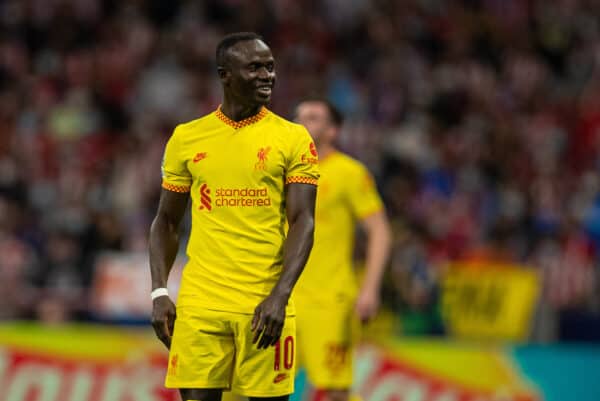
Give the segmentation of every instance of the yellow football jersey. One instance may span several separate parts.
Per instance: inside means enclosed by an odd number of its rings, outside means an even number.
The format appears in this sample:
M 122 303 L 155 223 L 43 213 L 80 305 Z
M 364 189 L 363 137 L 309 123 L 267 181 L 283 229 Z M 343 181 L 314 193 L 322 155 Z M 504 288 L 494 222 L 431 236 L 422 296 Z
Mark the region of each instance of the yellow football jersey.
M 233 121 L 218 110 L 199 119 L 177 126 L 166 146 L 162 168 L 163 188 L 171 191 L 191 193 L 192 228 L 187 250 L 189 261 L 184 269 L 177 305 L 197 306 L 215 310 L 243 313 L 253 313 L 254 309 L 270 292 L 280 276 L 283 260 L 285 209 L 285 185 L 289 183 L 303 183 L 316 185 L 319 177 L 317 152 L 310 136 L 304 127 L 286 120 L 263 108 L 259 114 L 238 122 Z M 291 301 L 286 312 L 290 315 L 295 313 Z
M 294 290 L 294 299 L 304 306 L 316 306 L 331 305 L 331 301 L 342 301 L 355 298 L 357 291 L 357 285 L 352 262 L 356 223 L 371 214 L 383 210 L 383 204 L 374 184 L 374 180 L 366 168 L 359 162 L 340 152 L 334 152 L 319 162 L 320 178 L 316 204 L 314 245 L 307 264 Z

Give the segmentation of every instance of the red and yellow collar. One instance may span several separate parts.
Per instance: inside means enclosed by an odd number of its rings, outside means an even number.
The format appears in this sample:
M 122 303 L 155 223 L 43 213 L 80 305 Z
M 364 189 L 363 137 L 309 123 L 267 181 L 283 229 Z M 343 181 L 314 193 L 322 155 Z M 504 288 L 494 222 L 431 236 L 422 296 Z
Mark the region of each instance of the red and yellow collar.
M 238 129 L 258 122 L 264 118 L 269 112 L 269 110 L 263 106 L 257 114 L 255 115 L 239 121 L 232 120 L 224 114 L 221 110 L 221 105 L 215 112 L 216 117 L 226 124 L 234 128 L 234 129 Z

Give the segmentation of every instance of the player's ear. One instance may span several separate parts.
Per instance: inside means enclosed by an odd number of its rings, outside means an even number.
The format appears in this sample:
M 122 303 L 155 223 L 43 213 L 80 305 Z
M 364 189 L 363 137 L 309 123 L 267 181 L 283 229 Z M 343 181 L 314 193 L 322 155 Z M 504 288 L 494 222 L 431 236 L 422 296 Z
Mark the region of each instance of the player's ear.
M 224 85 L 228 83 L 230 74 L 228 70 L 224 67 L 222 66 L 218 66 L 217 69 L 217 71 L 219 78 Z

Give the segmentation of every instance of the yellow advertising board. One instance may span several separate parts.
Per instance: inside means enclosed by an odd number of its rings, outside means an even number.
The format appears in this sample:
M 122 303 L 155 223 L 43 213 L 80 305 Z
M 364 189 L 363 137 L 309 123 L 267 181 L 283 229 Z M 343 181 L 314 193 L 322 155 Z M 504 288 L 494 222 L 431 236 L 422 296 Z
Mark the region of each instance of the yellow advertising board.
M 540 290 L 540 280 L 537 271 L 516 266 L 493 266 L 475 269 L 471 268 L 462 268 L 459 264 L 449 269 L 442 281 L 442 313 L 446 327 L 449 333 L 459 337 L 481 339 L 497 339 L 518 341 L 526 339 L 529 334 L 534 311 Z
M 0 323 L 0 401 L 180 401 L 177 392 L 163 388 L 167 362 L 166 351 L 148 328 L 138 330 L 92 325 L 45 326 L 33 323 Z M 468 345 L 462 342 L 426 339 L 399 339 L 386 338 L 374 343 L 365 343 L 359 347 L 356 354 L 354 392 L 366 401 L 542 401 L 538 390 L 523 377 L 504 348 L 496 346 Z M 315 401 L 315 394 L 305 390 L 304 386 L 297 386 L 296 400 Z M 225 392 L 223 401 L 236 401 L 242 399 Z

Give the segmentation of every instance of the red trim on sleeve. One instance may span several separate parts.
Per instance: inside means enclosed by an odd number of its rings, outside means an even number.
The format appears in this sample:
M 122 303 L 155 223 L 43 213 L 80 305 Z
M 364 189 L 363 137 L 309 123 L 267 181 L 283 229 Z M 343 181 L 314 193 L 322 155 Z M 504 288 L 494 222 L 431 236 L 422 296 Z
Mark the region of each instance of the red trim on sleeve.
M 162 188 L 174 192 L 182 193 L 186 193 L 190 192 L 190 186 L 184 186 L 174 185 L 163 181 L 162 184 Z
M 318 184 L 318 180 L 313 178 L 303 177 L 288 177 L 286 180 L 286 184 L 295 183 L 309 184 L 317 186 L 316 185 Z

